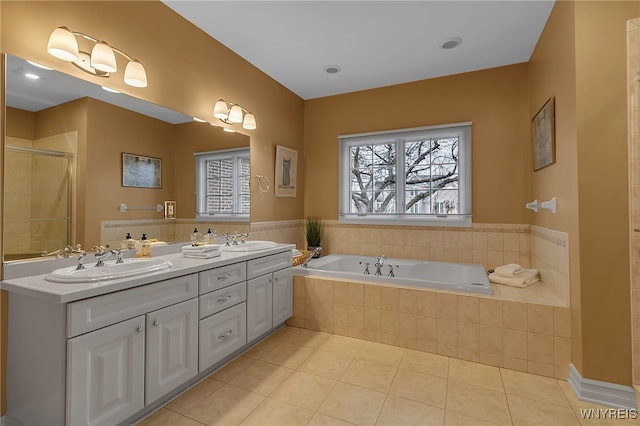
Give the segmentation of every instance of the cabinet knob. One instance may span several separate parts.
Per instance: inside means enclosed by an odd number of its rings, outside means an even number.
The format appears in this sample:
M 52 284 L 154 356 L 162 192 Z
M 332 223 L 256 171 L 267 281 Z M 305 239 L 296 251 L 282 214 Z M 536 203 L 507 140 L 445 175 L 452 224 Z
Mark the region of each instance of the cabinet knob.
M 140 333 L 144 331 L 144 327 L 141 323 L 136 329 L 136 332 Z
M 231 335 L 232 334 L 232 330 L 229 330 L 223 334 L 218 336 L 218 340 L 225 338 Z
M 157 326 L 155 327 L 159 326 L 159 320 L 157 319 L 156 318 L 153 322 L 153 326 Z

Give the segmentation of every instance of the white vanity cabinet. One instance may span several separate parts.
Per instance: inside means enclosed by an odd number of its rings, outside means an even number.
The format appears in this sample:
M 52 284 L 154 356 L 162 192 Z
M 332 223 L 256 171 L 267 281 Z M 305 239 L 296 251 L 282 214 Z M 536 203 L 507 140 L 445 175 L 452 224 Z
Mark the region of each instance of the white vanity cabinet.
M 284 252 L 247 261 L 247 341 L 251 343 L 276 326 L 282 323 L 292 315 L 293 292 L 293 274 L 291 265 L 292 257 L 291 252 Z

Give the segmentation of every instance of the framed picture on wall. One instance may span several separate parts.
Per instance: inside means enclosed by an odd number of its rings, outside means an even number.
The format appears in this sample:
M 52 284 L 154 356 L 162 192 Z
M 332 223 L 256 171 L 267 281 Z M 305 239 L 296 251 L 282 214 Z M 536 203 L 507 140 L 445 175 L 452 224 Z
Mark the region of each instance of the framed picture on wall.
M 554 98 L 550 97 L 547 101 L 532 119 L 533 151 L 533 169 L 536 171 L 555 163 L 555 117 Z
M 122 186 L 127 187 L 154 188 L 161 188 L 162 162 L 160 158 L 149 157 L 127 153 L 122 153 Z
M 275 197 L 296 197 L 297 159 L 297 151 L 283 146 L 277 145 L 276 150 L 275 175 Z

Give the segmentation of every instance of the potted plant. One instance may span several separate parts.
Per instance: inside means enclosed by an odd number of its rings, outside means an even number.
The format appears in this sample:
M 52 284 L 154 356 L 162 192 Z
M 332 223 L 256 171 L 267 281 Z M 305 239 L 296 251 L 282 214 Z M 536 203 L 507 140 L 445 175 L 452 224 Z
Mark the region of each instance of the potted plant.
M 322 226 L 320 218 L 316 217 L 306 217 L 306 230 L 307 250 L 311 251 L 313 252 L 316 248 L 321 247 L 321 234 Z M 316 258 L 320 257 L 321 248 L 313 257 Z

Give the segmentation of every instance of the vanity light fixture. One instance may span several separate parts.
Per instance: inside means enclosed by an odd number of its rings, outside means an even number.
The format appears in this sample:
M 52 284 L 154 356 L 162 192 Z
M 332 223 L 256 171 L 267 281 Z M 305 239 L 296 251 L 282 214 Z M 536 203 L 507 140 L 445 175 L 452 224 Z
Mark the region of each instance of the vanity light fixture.
M 245 108 L 235 103 L 219 99 L 214 106 L 214 117 L 227 124 L 233 124 L 242 123 L 244 129 L 251 130 L 256 129 L 256 123 L 255 116 Z
M 116 52 L 128 60 L 124 75 L 124 82 L 128 85 L 135 87 L 147 87 L 147 78 L 145 69 L 141 63 L 123 51 L 107 43 L 87 34 L 71 30 L 66 27 L 57 27 L 51 34 L 48 43 L 47 50 L 54 57 L 72 63 L 83 71 L 98 77 L 110 77 L 110 74 L 117 71 Z M 77 37 L 81 37 L 94 43 L 90 54 L 79 50 Z

